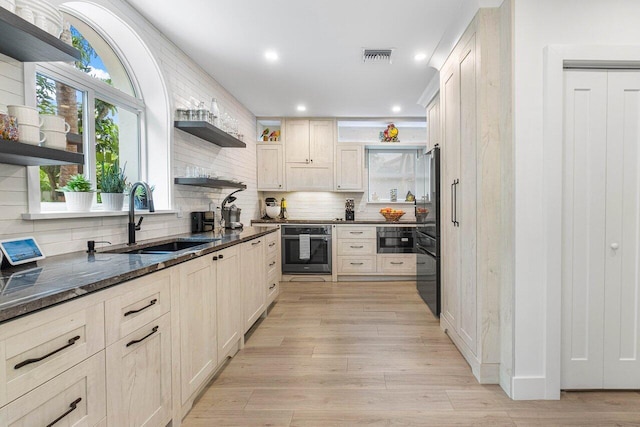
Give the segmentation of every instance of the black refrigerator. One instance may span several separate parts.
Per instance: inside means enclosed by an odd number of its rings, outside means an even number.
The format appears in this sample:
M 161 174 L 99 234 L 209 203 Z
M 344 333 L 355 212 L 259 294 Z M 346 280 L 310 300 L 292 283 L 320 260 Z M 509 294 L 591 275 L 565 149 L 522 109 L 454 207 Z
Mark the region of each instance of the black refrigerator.
M 418 196 L 415 205 L 417 225 L 416 229 L 417 275 L 416 279 L 418 292 L 435 316 L 439 317 L 441 310 L 441 280 L 440 239 L 441 235 L 440 216 L 440 150 L 437 146 L 418 157 Z

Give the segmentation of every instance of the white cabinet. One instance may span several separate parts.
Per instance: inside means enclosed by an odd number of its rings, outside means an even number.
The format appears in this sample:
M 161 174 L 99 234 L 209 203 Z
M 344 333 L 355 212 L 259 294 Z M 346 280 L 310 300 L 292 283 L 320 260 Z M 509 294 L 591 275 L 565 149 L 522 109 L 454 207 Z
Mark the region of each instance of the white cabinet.
M 270 143 L 272 144 L 258 144 L 256 148 L 257 152 L 257 189 L 260 191 L 280 191 L 285 189 L 284 172 L 284 156 L 282 144 Z
M 39 312 L 11 323 L 4 327 L 2 334 L 5 338 L 0 341 L 0 355 L 2 359 L 3 373 L 0 377 L 0 405 L 3 405 L 23 395 L 86 359 L 104 348 L 104 307 L 103 302 L 82 307 L 77 304 L 69 305 L 65 311 L 60 307 Z
M 321 164 L 332 165 L 334 161 L 334 146 L 335 138 L 334 134 L 335 122 L 332 120 L 310 120 L 309 125 L 309 162 L 317 165 Z
M 364 170 L 363 166 L 364 158 L 364 149 L 362 145 L 340 145 L 336 147 L 336 161 L 335 165 L 336 175 L 336 185 L 335 190 L 340 191 L 364 191 L 363 180 Z
M 237 345 L 242 339 L 242 288 L 238 280 L 240 276 L 240 263 L 239 248 L 238 245 L 213 253 L 216 274 L 217 296 L 217 328 L 218 362 L 220 364 L 237 349 Z
M 106 415 L 105 400 L 105 355 L 103 350 L 59 375 L 18 399 L 0 409 L 0 427 L 37 426 L 63 425 L 68 426 L 94 426 L 103 421 Z
M 218 363 L 217 356 L 216 318 L 216 286 L 212 255 L 207 255 L 180 265 L 180 280 L 178 288 L 179 314 L 181 390 L 180 396 L 183 404 L 187 403 L 192 396 L 216 369 Z
M 304 120 L 300 119 L 294 120 L 287 119 L 285 124 L 286 134 L 286 162 L 303 163 L 309 163 L 310 158 L 309 145 L 310 140 L 309 129 L 310 129 L 309 120 Z
M 440 127 L 440 101 L 439 96 L 436 96 L 427 107 L 426 112 L 428 135 L 427 146 L 427 150 L 431 149 L 437 144 L 441 144 Z
M 280 232 L 279 232 L 269 234 L 265 236 L 266 245 L 265 250 L 265 254 L 266 282 L 267 288 L 266 305 L 267 307 L 276 299 L 279 294 L 280 289 L 281 269 L 281 265 Z
M 334 187 L 334 151 L 335 139 L 334 132 L 335 122 L 331 120 L 314 120 L 295 119 L 286 121 L 286 132 L 285 153 L 286 163 L 286 173 L 287 191 L 332 191 Z
M 243 333 L 246 333 L 265 310 L 265 306 L 266 302 L 264 248 L 264 238 L 259 238 L 243 243 L 240 247 L 242 263 L 241 280 L 243 292 L 242 296 L 243 302 Z
M 498 382 L 500 356 L 499 307 L 501 224 L 500 216 L 501 185 L 500 156 L 501 136 L 498 131 L 501 117 L 499 63 L 500 27 L 498 10 L 493 9 L 481 9 L 442 68 L 440 75 L 440 132 L 436 129 L 429 134 L 441 136 L 442 156 L 442 222 L 442 305 L 441 326 L 449 331 L 450 336 L 472 368 L 474 374 L 482 384 Z
M 171 344 L 170 315 L 168 313 L 124 337 L 107 348 L 106 356 L 108 425 L 113 427 L 128 426 L 165 426 L 171 419 Z

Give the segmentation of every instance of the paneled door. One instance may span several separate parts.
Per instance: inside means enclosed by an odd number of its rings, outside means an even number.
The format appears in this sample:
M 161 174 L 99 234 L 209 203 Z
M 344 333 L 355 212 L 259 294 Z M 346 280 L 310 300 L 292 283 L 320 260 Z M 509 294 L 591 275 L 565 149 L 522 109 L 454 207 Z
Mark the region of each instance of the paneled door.
M 565 389 L 612 389 L 637 388 L 640 383 L 640 365 L 639 320 L 640 293 L 638 272 L 640 251 L 640 187 L 638 183 L 640 158 L 640 72 L 565 71 L 565 87 L 563 167 L 562 330 L 562 373 L 561 387 Z

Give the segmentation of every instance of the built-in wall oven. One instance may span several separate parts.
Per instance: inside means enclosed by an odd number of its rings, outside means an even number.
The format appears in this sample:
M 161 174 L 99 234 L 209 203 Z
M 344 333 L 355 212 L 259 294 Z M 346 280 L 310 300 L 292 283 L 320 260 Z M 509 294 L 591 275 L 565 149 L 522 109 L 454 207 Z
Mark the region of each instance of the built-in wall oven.
M 284 225 L 281 227 L 282 243 L 282 272 L 286 274 L 331 274 L 332 270 L 332 262 L 331 258 L 332 244 L 332 229 L 331 225 Z

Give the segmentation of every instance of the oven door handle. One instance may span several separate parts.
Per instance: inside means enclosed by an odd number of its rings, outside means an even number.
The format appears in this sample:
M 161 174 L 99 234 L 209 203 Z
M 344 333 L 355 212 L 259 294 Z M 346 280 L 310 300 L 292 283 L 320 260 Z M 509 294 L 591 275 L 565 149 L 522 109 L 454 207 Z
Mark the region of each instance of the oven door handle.
M 330 236 L 324 235 L 309 235 L 310 239 L 321 239 L 325 240 L 330 239 Z M 285 240 L 299 240 L 299 236 L 282 236 L 282 239 Z

